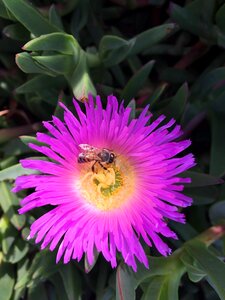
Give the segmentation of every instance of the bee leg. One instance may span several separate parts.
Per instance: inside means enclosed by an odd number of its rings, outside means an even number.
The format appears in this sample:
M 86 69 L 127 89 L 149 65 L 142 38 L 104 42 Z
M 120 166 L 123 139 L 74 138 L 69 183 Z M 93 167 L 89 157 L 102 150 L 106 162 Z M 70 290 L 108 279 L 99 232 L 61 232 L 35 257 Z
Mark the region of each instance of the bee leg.
M 107 170 L 107 169 L 102 163 L 98 161 L 99 165 L 105 170 Z
M 92 168 L 91 168 L 93 173 L 95 173 L 95 168 L 94 167 L 97 162 L 96 160 L 92 166 Z

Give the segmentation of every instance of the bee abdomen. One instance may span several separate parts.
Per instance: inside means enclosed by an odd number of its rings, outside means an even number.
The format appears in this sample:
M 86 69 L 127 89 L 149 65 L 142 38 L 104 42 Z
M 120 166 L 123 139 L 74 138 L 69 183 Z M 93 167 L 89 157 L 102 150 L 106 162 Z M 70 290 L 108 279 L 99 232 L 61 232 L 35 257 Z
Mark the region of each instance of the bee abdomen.
M 90 160 L 86 157 L 84 153 L 80 153 L 78 157 L 78 163 L 83 163 L 90 162 Z

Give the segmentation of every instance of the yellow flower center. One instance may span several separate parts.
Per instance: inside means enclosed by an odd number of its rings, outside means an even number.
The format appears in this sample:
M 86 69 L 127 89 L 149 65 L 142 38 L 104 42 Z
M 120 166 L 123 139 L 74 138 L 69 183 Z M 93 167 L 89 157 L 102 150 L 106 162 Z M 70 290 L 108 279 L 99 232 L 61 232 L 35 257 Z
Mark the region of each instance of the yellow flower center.
M 92 166 L 94 162 L 90 162 L 84 163 L 80 165 L 80 176 L 76 183 L 76 187 L 80 192 L 85 200 L 87 202 L 100 210 L 105 211 L 115 209 L 120 207 L 132 194 L 134 190 L 134 183 L 135 177 L 134 173 L 133 168 L 126 159 L 118 156 L 113 164 L 103 164 L 103 166 L 97 163 L 95 164 L 93 173 Z

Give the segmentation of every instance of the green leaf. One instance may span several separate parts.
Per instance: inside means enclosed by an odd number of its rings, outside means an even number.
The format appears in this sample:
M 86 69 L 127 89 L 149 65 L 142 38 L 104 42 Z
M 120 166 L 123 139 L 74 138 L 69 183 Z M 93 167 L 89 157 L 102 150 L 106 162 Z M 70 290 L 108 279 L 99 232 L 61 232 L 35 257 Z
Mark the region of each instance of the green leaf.
M 54 4 L 52 4 L 49 10 L 49 20 L 52 25 L 55 26 L 63 31 L 64 30 L 63 25 L 61 18 L 56 9 Z
M 32 93 L 35 91 L 39 92 L 40 90 L 47 89 L 56 89 L 60 90 L 61 88 L 65 87 L 66 82 L 64 78 L 61 76 L 54 77 L 54 78 L 47 75 L 38 75 L 27 81 L 16 89 L 16 93 L 21 94 Z
M 225 4 L 223 4 L 219 9 L 216 14 L 216 23 L 220 29 L 224 32 L 225 32 L 225 17 L 224 19 L 225 11 Z
M 27 53 L 23 52 L 25 53 L 20 53 L 16 55 L 16 63 L 21 70 L 26 73 L 42 73 L 46 74 L 50 76 L 55 76 L 55 73 L 46 68 L 42 65 L 39 64 L 32 59 L 32 56 Z
M 204 0 L 194 0 L 186 5 L 186 9 L 201 20 L 206 23 L 212 24 L 215 7 L 215 1 L 209 1 L 205 2 Z M 204 9 L 202 9 L 202 8 L 204 4 Z
M 63 54 L 71 55 L 75 55 L 76 57 L 79 55 L 80 47 L 79 45 L 72 35 L 67 34 L 58 32 L 54 33 L 43 35 L 30 41 L 23 46 L 23 49 L 29 51 L 56 51 Z
M 75 62 L 76 63 L 73 56 L 57 54 L 58 55 L 40 56 L 34 56 L 32 57 L 34 61 L 38 62 L 38 64 L 39 64 L 51 72 L 55 73 L 57 75 L 63 74 L 67 74 L 71 73 L 75 66 Z
M 37 9 L 28 2 L 24 0 L 2 0 L 5 5 L 9 10 L 21 24 L 22 24 L 32 33 L 37 36 L 44 34 L 60 31 L 60 29 L 55 26 L 54 26 L 45 18 L 41 15 Z
M 11 20 L 15 21 L 16 20 L 15 18 L 5 6 L 2 0 L 0 3 L 0 17 L 5 18 L 3 19 Z
M 28 291 L 28 299 L 37 300 L 47 300 L 49 299 L 47 293 L 47 291 L 44 285 L 45 284 L 39 283 L 37 286 L 29 288 Z
M 221 201 L 212 205 L 209 210 L 209 217 L 212 224 L 216 224 L 220 221 L 225 219 L 225 201 Z
M 1 262 L 0 267 L 0 284 L 1 298 L 5 300 L 10 300 L 13 292 L 14 282 L 15 282 L 14 273 L 14 266 L 10 264 Z
M 130 300 L 135 299 L 135 288 L 134 279 L 132 275 L 132 272 L 127 268 L 120 264 L 118 268 L 117 267 L 116 280 L 116 300 L 121 300 L 128 299 Z
M 169 300 L 168 295 L 168 278 L 165 276 L 156 276 L 151 279 L 148 287 L 146 292 L 145 292 L 143 296 L 143 300 L 150 300 L 148 299 L 155 300 Z M 178 298 L 172 298 L 171 299 L 175 300 Z
M 11 191 L 11 187 L 9 183 L 5 182 L 1 181 L 3 182 L 0 182 L 0 190 L 1 198 L 0 200 L 1 206 L 4 212 L 9 219 L 12 224 L 18 229 L 20 229 L 24 226 L 25 222 L 25 216 L 23 215 L 18 215 L 17 211 L 16 211 L 15 207 L 19 206 L 19 201 L 15 194 L 14 195 Z
M 172 3 L 170 6 L 170 15 L 174 21 L 176 21 L 181 27 L 182 28 L 188 31 L 193 33 L 194 35 L 198 35 L 202 37 L 203 37 L 211 42 L 216 43 L 217 38 L 213 29 L 215 29 L 214 28 L 202 20 L 202 18 L 194 13 L 189 9 L 180 7 L 176 4 Z
M 155 62 L 156 61 L 150 61 L 141 68 L 137 73 L 133 75 L 124 88 L 121 94 L 121 98 L 125 100 L 125 105 L 134 97 L 135 97 L 140 90 L 143 86 L 147 79 L 152 69 Z
M 160 112 L 160 113 L 164 114 L 165 112 L 166 116 L 176 119 L 174 120 L 179 120 L 183 114 L 185 109 L 186 104 L 188 95 L 188 88 L 187 83 L 184 83 L 179 89 L 176 94 L 169 102 Z
M 216 199 L 218 192 L 217 188 L 214 186 L 206 186 L 202 187 L 194 187 L 188 188 L 190 187 L 185 188 L 185 193 L 193 199 L 193 205 L 204 205 L 213 203 Z
M 212 136 L 211 147 L 210 168 L 210 174 L 214 176 L 222 177 L 225 173 L 225 154 L 224 156 L 225 150 L 225 134 L 223 129 L 225 126 L 225 120 L 224 115 L 217 113 L 212 113 L 211 116 Z
M 68 297 L 64 286 L 62 277 L 61 277 L 59 272 L 56 273 L 52 275 L 52 276 L 48 278 L 54 286 L 56 294 L 56 299 L 61 300 L 61 299 L 66 300 L 71 300 Z
M 87 255 L 85 253 L 84 265 L 86 274 L 87 273 L 89 273 L 93 268 L 95 266 L 99 256 L 99 251 L 98 253 L 96 248 L 94 248 L 94 260 L 92 264 L 89 263 Z
M 12 39 L 22 41 L 26 41 L 30 38 L 30 34 L 25 27 L 18 23 L 16 24 L 11 24 L 7 26 L 3 29 L 3 33 L 8 37 Z
M 116 36 L 105 35 L 101 40 L 99 45 L 100 57 L 105 65 L 108 67 L 111 66 L 118 64 L 126 58 L 129 54 L 134 44 L 134 40 L 128 41 Z
M 5 157 L 12 156 L 17 156 L 26 154 L 32 151 L 31 149 L 22 143 L 18 137 L 14 138 L 10 138 L 12 139 L 3 146 L 3 150 L 5 154 Z M 11 165 L 11 166 L 17 163 L 18 163 L 17 159 L 16 162 Z
M 12 247 L 10 249 L 6 256 L 7 263 L 8 262 L 9 262 L 13 264 L 17 263 L 24 258 L 27 253 L 28 253 L 29 249 L 29 245 L 28 243 L 24 241 L 19 237 L 14 243 Z
M 36 138 L 36 137 L 31 136 L 27 136 L 23 135 L 25 136 L 20 136 L 20 139 L 24 144 L 29 145 L 27 144 L 32 143 L 39 146 L 43 146 L 47 145 L 43 143 L 38 141 Z
M 136 116 L 136 102 L 133 98 L 127 105 L 127 107 L 130 107 L 131 109 L 130 118 L 130 122 L 133 118 L 134 120 Z
M 22 168 L 21 164 L 17 164 L 0 171 L 0 181 L 12 179 L 16 179 L 18 176 L 25 175 L 34 174 L 38 174 L 38 172 L 34 170 Z
M 162 84 L 157 88 L 155 89 L 153 93 L 150 97 L 146 102 L 150 104 L 151 106 L 152 107 L 154 103 L 158 100 L 165 90 L 167 86 L 167 84 Z
M 210 282 L 213 286 L 217 292 L 221 299 L 225 299 L 225 288 L 224 284 L 225 272 L 225 263 L 221 261 L 212 253 L 208 250 L 206 246 L 202 242 L 195 240 L 186 243 L 184 248 L 188 253 L 190 255 L 197 261 L 202 270 L 206 273 L 208 277 Z
M 18 237 L 18 232 L 13 225 L 12 226 L 10 222 L 9 224 L 9 219 L 8 219 L 5 214 L 1 220 L 2 244 L 2 250 L 4 255 L 4 259 L 6 259 L 6 256 L 9 252 L 13 246 L 17 237 Z
M 196 260 L 192 257 L 185 251 L 183 251 L 180 257 L 180 258 L 186 269 L 188 274 L 189 279 L 193 282 L 198 282 L 203 279 L 206 275 L 206 273 L 197 265 Z
M 74 96 L 79 100 L 84 101 L 87 99 L 89 94 L 96 95 L 96 91 L 89 74 L 86 58 L 85 53 L 81 52 L 80 58 L 77 66 L 76 67 L 72 76 L 67 77 L 67 79 L 73 91 Z
M 78 37 L 80 32 L 84 27 L 87 23 L 89 19 L 90 9 L 90 7 L 89 0 L 81 0 L 83 1 L 78 1 L 78 5 L 77 9 L 74 10 L 73 13 L 71 21 L 71 31 L 73 35 L 77 38 Z
M 191 178 L 191 183 L 188 183 L 187 186 L 188 188 L 195 187 L 201 187 L 213 185 L 222 184 L 224 181 L 220 178 L 212 176 L 211 175 L 198 172 L 190 171 L 186 171 L 182 173 L 181 172 L 180 176 L 186 178 Z
M 19 299 L 23 298 L 25 291 L 25 287 L 21 288 L 18 288 L 18 286 L 21 280 L 24 280 L 25 276 L 27 279 L 27 273 L 29 266 L 29 262 L 28 258 L 26 258 L 18 262 L 17 267 L 17 281 L 14 287 L 14 295 L 13 300 L 21 300 Z
M 32 287 L 32 288 L 36 286 L 41 282 L 39 281 L 44 281 L 49 277 L 59 270 L 60 266 L 60 264 L 56 264 L 55 261 L 55 254 L 51 252 L 48 250 L 42 250 L 42 251 L 36 254 L 32 261 L 32 263 L 28 271 L 29 282 L 27 285 L 28 287 Z M 22 280 L 19 287 L 21 287 L 25 286 L 27 282 L 27 281 L 25 277 L 23 282 Z
M 192 101 L 196 101 L 202 100 L 202 102 L 206 102 L 206 100 L 213 99 L 215 93 L 220 85 L 225 79 L 225 69 L 224 67 L 220 67 L 209 71 L 202 74 L 194 84 L 192 88 L 192 90 L 191 97 Z
M 77 269 L 75 265 L 71 263 L 66 265 L 61 266 L 59 272 L 63 281 L 66 292 L 67 295 L 69 300 L 78 300 L 80 299 L 82 290 L 81 289 L 81 282 L 79 274 Z
M 169 23 L 171 24 L 166 24 L 155 27 L 145 31 L 141 33 L 129 41 L 134 44 L 130 51 L 129 55 L 133 55 L 138 54 L 143 51 L 160 42 L 173 33 L 177 32 L 177 25 L 173 23 Z
M 178 291 L 180 283 L 181 278 L 185 271 L 185 269 L 182 263 L 177 259 L 176 263 L 176 267 L 170 274 L 162 276 L 155 276 L 151 278 L 150 283 L 145 293 L 144 294 L 143 299 L 146 300 L 150 299 L 153 300 L 168 300 L 172 299 L 174 300 L 178 300 Z

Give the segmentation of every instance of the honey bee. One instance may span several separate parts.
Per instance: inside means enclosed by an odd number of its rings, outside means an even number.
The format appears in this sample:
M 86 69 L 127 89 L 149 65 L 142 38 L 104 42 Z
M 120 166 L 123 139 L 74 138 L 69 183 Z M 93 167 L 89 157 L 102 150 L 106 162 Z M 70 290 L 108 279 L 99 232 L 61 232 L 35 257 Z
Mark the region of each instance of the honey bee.
M 86 144 L 79 144 L 79 147 L 84 151 L 78 154 L 78 163 L 85 163 L 94 161 L 94 163 L 92 166 L 92 170 L 94 173 L 94 167 L 97 162 L 103 169 L 107 170 L 107 168 L 102 164 L 109 164 L 114 162 L 116 157 L 115 153 L 110 150 L 106 148 L 104 148 L 100 149 L 90 145 Z

